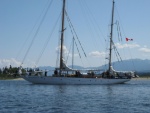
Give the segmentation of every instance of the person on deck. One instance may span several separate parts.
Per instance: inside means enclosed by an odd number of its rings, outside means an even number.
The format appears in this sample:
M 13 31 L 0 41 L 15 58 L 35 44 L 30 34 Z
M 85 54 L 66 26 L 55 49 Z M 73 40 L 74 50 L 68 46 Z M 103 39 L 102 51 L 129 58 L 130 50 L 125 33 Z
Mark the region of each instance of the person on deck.
M 45 76 L 47 76 L 47 71 L 45 69 Z
M 57 69 L 55 69 L 54 74 L 57 75 L 58 75 L 58 73 Z

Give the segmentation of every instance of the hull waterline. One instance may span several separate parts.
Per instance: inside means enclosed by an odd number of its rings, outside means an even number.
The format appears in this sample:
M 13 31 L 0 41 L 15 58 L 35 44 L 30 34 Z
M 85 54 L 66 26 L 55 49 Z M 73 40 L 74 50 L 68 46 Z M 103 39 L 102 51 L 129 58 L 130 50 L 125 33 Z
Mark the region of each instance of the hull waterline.
M 30 82 L 34 84 L 42 84 L 57 85 L 96 85 L 111 84 L 119 84 L 124 83 L 130 81 L 130 79 L 115 79 L 99 78 L 83 78 L 67 77 L 60 77 L 44 76 L 22 76 L 23 78 L 29 82 Z

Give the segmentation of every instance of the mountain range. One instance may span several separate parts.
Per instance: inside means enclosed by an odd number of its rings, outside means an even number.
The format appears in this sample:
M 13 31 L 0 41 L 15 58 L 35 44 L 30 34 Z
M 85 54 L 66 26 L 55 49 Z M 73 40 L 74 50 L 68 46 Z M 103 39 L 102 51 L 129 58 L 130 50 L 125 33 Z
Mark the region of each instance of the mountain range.
M 137 59 L 131 59 L 133 60 L 129 59 L 131 60 L 125 60 L 118 62 L 113 62 L 112 64 L 114 69 L 118 71 L 135 71 L 139 73 L 142 72 L 150 72 L 150 60 L 146 59 L 145 60 Z M 108 64 L 105 64 L 107 65 L 103 65 L 98 67 L 89 67 L 85 68 L 80 66 L 74 66 L 75 69 L 92 69 L 90 68 L 95 69 L 100 69 L 104 70 L 108 69 Z M 56 67 L 46 66 L 40 66 L 39 68 L 42 70 L 54 70 L 55 68 Z M 70 67 L 72 66 L 67 66 Z

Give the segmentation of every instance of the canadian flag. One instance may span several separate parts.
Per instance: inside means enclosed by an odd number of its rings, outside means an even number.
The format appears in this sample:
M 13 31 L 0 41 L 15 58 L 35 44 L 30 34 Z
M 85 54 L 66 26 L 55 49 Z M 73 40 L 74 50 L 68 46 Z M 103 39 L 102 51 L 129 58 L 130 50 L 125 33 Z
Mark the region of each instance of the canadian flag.
M 130 38 L 126 38 L 126 41 L 132 41 L 134 40 Z

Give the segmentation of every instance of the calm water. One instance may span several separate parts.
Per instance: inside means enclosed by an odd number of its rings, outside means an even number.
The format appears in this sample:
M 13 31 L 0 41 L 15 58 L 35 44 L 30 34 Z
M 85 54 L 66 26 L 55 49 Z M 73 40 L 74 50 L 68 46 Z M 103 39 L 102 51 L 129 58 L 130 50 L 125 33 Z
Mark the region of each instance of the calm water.
M 150 80 L 133 80 L 125 84 L 111 85 L 36 85 L 30 84 L 30 83 L 23 80 L 0 80 L 0 113 L 150 113 Z

